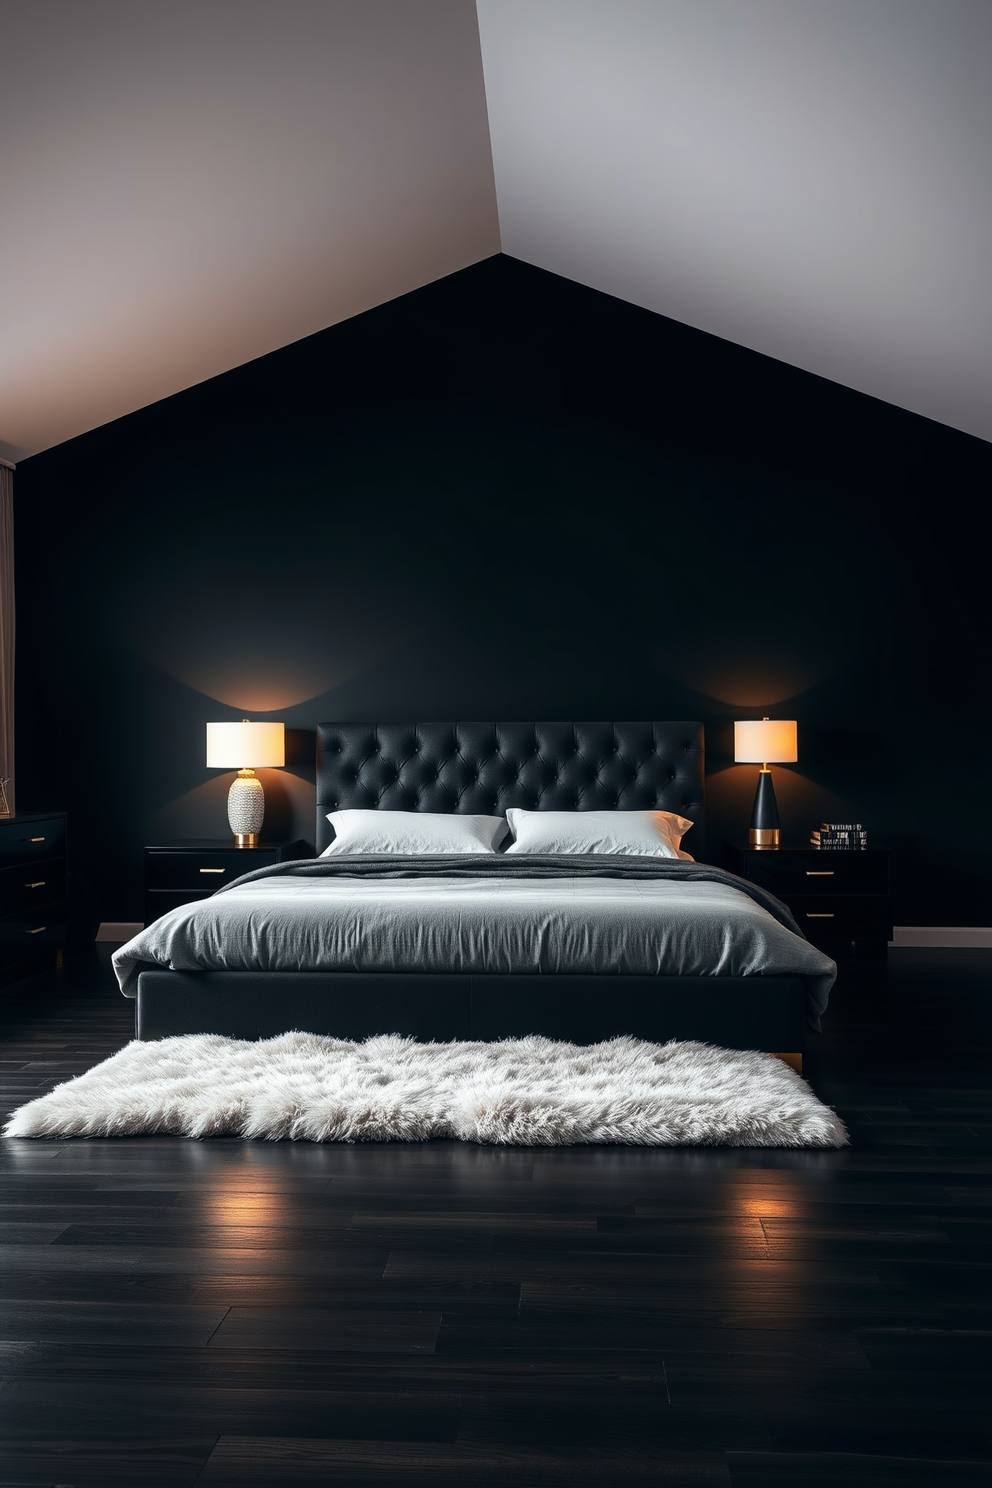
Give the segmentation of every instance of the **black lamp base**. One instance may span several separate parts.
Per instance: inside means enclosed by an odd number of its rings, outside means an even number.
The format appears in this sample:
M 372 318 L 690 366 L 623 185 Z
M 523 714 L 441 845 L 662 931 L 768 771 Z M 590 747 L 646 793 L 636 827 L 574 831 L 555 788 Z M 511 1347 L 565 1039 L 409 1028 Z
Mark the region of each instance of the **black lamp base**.
M 754 802 L 749 830 L 749 846 L 754 849 L 774 850 L 780 847 L 780 823 L 770 770 L 764 765 L 759 772 L 758 785 Z
M 780 828 L 763 829 L 751 827 L 749 831 L 749 848 L 760 850 L 764 849 L 771 850 L 780 848 Z

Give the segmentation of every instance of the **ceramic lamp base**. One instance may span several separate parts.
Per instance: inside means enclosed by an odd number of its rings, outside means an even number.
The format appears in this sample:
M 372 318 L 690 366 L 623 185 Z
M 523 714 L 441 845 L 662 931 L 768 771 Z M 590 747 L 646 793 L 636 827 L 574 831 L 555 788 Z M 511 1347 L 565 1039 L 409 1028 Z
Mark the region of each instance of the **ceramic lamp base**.
M 261 784 L 251 769 L 242 769 L 232 784 L 228 796 L 228 822 L 237 847 L 252 847 L 257 845 L 264 815 L 264 794 Z

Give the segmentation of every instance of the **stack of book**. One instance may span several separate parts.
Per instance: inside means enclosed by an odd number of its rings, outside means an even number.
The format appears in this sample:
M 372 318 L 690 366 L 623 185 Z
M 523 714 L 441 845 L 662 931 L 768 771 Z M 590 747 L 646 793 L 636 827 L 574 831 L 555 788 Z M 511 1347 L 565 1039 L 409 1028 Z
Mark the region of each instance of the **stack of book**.
M 811 831 L 810 841 L 813 846 L 820 849 L 847 850 L 863 850 L 867 848 L 867 832 L 862 823 L 846 823 L 822 822 L 819 827 Z

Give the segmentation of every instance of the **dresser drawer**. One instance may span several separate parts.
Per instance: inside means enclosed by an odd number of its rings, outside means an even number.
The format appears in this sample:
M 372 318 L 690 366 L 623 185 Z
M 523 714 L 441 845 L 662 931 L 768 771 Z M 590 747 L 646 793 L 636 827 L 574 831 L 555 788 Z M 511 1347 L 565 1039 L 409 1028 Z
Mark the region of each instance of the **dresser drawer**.
M 889 856 L 887 852 L 847 852 L 814 850 L 809 852 L 748 852 L 740 871 L 749 879 L 785 899 L 798 895 L 830 893 L 835 894 L 886 894 L 889 890 Z
M 63 945 L 66 939 L 67 929 L 66 902 L 62 899 L 46 906 L 40 912 L 30 915 L 10 915 L 0 918 L 0 945 L 6 950 L 30 954 L 40 948 Z
M 65 896 L 66 888 L 64 859 L 57 858 L 0 869 L 0 916 L 26 912 L 30 915 L 49 902 L 62 900 Z
M 182 891 L 187 897 L 193 893 L 207 895 L 251 870 L 277 862 L 277 849 L 244 851 L 219 849 L 191 851 L 150 851 L 146 853 L 146 887 L 150 890 Z
M 15 817 L 0 824 L 0 868 L 31 863 L 35 861 L 57 857 L 65 851 L 65 818 L 61 816 L 25 820 Z

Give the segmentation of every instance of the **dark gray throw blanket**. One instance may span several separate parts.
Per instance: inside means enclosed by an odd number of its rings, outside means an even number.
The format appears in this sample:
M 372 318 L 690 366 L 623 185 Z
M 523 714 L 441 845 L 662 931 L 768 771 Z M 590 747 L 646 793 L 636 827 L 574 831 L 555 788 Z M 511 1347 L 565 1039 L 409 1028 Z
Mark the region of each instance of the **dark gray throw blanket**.
M 309 877 L 414 878 L 423 877 L 544 879 L 573 877 L 635 879 L 659 879 L 712 882 L 736 888 L 770 913 L 781 925 L 803 939 L 807 939 L 786 905 L 766 890 L 745 879 L 710 864 L 657 857 L 596 854 L 566 855 L 482 854 L 391 855 L 387 854 L 346 854 L 324 858 L 294 860 L 253 870 L 218 888 L 218 894 L 255 880 L 278 875 Z

